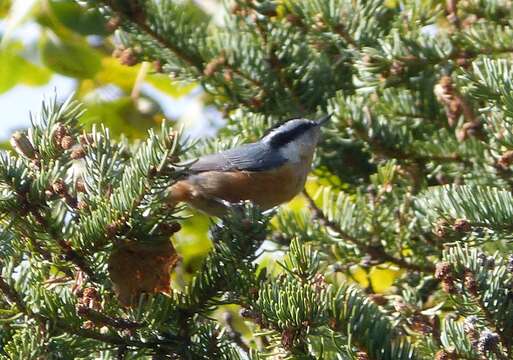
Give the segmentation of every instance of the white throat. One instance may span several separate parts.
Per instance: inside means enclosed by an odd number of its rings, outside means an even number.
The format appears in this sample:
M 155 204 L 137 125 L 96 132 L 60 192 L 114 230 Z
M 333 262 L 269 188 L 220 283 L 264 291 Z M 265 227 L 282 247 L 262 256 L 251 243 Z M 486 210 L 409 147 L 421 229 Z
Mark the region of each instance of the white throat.
M 310 141 L 304 141 L 307 139 L 301 139 L 298 141 L 293 141 L 281 147 L 279 151 L 281 155 L 291 163 L 296 164 L 302 163 L 305 165 L 310 166 L 310 163 L 312 160 L 315 149 L 315 145 Z
M 289 161 L 293 163 L 297 163 L 301 161 L 301 156 L 304 151 L 304 146 L 301 146 L 300 142 L 293 141 L 280 148 L 280 152 L 283 157 Z

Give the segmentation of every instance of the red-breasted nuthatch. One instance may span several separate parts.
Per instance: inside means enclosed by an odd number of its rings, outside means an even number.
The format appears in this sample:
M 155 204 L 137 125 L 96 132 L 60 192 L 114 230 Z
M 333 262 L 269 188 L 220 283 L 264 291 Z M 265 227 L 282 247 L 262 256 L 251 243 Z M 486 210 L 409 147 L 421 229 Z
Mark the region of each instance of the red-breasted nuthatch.
M 315 148 L 320 138 L 320 126 L 331 118 L 331 114 L 316 121 L 305 119 L 294 119 L 286 122 L 271 131 L 257 142 L 247 144 L 222 152 L 201 157 L 187 170 L 186 178 L 177 182 L 169 188 L 168 199 L 171 205 L 184 202 L 210 215 L 221 216 L 226 213 L 228 204 L 248 200 L 259 206 L 263 211 L 288 201 L 298 194 L 303 188 L 308 174 L 310 170 Z

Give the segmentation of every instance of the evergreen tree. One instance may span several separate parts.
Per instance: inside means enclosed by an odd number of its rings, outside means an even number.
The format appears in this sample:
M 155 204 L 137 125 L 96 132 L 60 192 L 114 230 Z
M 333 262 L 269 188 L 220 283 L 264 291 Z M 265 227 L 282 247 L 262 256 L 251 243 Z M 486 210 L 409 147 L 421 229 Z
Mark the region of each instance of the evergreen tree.
M 512 2 L 504 0 L 390 1 L 366 0 L 256 1 L 238 0 L 228 3 L 224 24 L 213 24 L 186 2 L 163 0 L 90 0 L 77 3 L 97 8 L 117 28 L 123 62 L 154 61 L 157 69 L 179 80 L 199 82 L 229 121 L 213 141 L 191 144 L 164 122 L 160 131 L 150 131 L 146 140 L 136 144 L 110 138 L 108 129 L 99 127 L 84 133 L 80 127 L 81 107 L 73 101 L 47 101 L 27 133 L 15 132 L 11 141 L 15 149 L 0 156 L 1 271 L 0 284 L 0 356 L 6 359 L 76 358 L 127 359 L 395 359 L 513 359 L 513 259 L 510 233 L 513 229 L 513 157 Z M 270 126 L 292 117 L 315 118 L 328 113 L 334 114 L 319 146 L 311 180 L 303 194 L 305 206 L 299 210 L 286 207 L 264 214 L 251 204 L 245 204 L 222 219 L 213 221 L 209 233 L 214 247 L 183 285 L 171 280 L 181 268 L 179 256 L 169 239 L 179 231 L 184 207 L 170 208 L 165 201 L 166 192 L 196 156 L 258 139 Z M 286 253 L 271 267 L 257 261 L 265 239 Z M 394 277 L 392 287 L 380 284 L 379 271 Z M 236 305 L 241 317 L 230 312 L 218 313 Z

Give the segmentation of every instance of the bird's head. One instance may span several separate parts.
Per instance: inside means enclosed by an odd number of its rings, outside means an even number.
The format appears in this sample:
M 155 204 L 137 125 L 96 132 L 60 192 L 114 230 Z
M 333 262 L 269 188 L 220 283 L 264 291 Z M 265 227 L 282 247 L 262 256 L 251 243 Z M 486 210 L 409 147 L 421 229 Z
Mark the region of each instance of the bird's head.
M 331 118 L 331 114 L 316 121 L 305 119 L 296 119 L 290 120 L 271 130 L 267 135 L 262 138 L 262 141 L 266 143 L 275 150 L 280 151 L 281 155 L 291 161 L 300 161 L 306 158 L 311 158 L 320 137 L 320 127 Z

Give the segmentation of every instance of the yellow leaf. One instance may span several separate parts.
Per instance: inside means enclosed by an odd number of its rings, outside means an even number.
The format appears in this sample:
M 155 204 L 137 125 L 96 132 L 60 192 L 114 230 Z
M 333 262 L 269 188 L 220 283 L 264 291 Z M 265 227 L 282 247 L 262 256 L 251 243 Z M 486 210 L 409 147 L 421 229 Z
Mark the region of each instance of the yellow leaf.
M 397 5 L 397 0 L 385 0 L 384 2 L 384 6 L 391 9 L 396 8 L 398 4 Z
M 299 195 L 298 195 L 288 202 L 286 205 L 287 210 L 295 212 L 299 212 L 306 208 L 308 205 L 306 200 L 303 196 Z
M 382 293 L 389 289 L 393 284 L 396 278 L 400 276 L 402 272 L 400 269 L 386 268 L 374 267 L 370 270 L 369 275 L 372 285 L 374 291 L 378 293 Z
M 367 274 L 367 273 L 364 269 L 359 266 L 352 266 L 350 269 L 351 274 L 354 280 L 355 280 L 364 288 L 368 287 L 369 285 L 369 280 Z
M 121 65 L 118 60 L 112 57 L 103 57 L 101 61 L 101 70 L 97 74 L 95 80 L 102 84 L 112 84 L 116 85 L 126 92 L 130 92 L 135 82 L 140 65 L 131 67 L 127 66 Z

